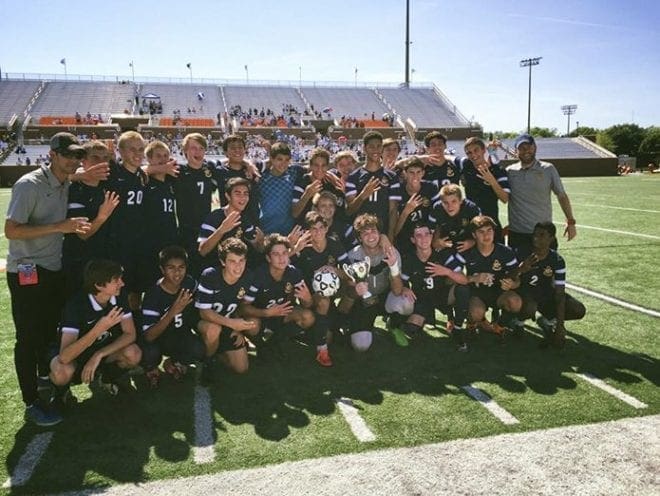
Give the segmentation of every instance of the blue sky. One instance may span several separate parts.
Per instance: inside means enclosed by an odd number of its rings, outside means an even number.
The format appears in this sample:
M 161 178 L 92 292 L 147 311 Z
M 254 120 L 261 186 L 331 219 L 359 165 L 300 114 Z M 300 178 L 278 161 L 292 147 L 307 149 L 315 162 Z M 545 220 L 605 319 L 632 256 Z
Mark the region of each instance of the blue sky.
M 4 40 L 0 63 L 3 73 L 64 74 L 60 60 L 66 57 L 68 74 L 132 76 L 129 62 L 133 60 L 136 78 L 147 76 L 190 78 L 186 63 L 190 62 L 194 78 L 236 79 L 245 82 L 247 64 L 250 81 L 265 80 L 345 81 L 352 84 L 358 67 L 358 81 L 402 82 L 404 78 L 405 0 L 311 2 L 299 0 L 179 1 L 163 0 L 87 2 L 70 1 L 0 0 L 0 27 Z M 660 125 L 660 2 L 635 0 L 581 1 L 411 0 L 411 65 L 413 82 L 434 82 L 465 115 L 479 121 L 487 131 L 501 130 L 518 131 L 526 127 L 528 71 L 518 66 L 521 58 L 544 57 L 532 72 L 532 124 L 566 131 L 566 119 L 559 107 L 577 103 L 578 109 L 571 122 L 600 128 L 631 121 L 643 126 Z

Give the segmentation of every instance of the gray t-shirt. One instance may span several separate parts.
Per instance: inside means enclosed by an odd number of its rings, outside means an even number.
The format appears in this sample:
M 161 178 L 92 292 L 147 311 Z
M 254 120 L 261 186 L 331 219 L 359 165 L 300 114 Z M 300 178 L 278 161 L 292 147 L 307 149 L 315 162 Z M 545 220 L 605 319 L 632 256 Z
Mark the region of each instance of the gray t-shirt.
M 380 295 L 390 290 L 390 270 L 388 264 L 383 260 L 384 254 L 382 251 L 374 256 L 370 256 L 370 274 L 367 279 L 369 292 L 375 295 Z M 358 245 L 348 252 L 349 265 L 354 262 L 364 260 L 366 255 L 362 246 Z M 401 268 L 401 257 L 398 251 L 395 250 L 399 266 Z
M 51 224 L 63 221 L 66 217 L 67 209 L 69 182 L 60 183 L 48 167 L 44 166 L 23 176 L 14 184 L 6 217 L 20 224 L 39 225 Z M 7 272 L 17 273 L 17 264 L 28 263 L 33 263 L 50 270 L 60 270 L 62 266 L 62 253 L 63 233 L 55 233 L 31 239 L 9 240 L 7 263 Z
M 552 221 L 552 213 L 551 192 L 558 196 L 566 194 L 559 175 L 553 164 L 537 160 L 532 166 L 527 169 L 522 168 L 520 161 L 506 168 L 511 192 L 508 204 L 508 216 L 509 228 L 512 232 L 533 234 L 534 226 L 539 222 Z

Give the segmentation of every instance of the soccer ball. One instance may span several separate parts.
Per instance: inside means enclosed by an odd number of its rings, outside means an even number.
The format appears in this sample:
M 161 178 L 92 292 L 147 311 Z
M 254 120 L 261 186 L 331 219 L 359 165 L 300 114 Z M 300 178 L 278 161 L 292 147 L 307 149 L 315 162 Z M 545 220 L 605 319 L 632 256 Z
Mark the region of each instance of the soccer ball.
M 312 288 L 315 294 L 318 294 L 325 297 L 331 297 L 335 295 L 339 289 L 340 285 L 340 279 L 334 271 L 323 269 L 314 273 L 312 280 Z

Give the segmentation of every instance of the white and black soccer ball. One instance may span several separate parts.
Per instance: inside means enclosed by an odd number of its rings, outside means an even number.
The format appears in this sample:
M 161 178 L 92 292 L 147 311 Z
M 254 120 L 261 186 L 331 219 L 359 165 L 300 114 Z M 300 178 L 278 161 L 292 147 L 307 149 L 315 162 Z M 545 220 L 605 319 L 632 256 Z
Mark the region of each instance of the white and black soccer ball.
M 312 280 L 312 289 L 314 293 L 326 297 L 331 297 L 336 294 L 340 287 L 340 280 L 336 273 L 333 271 L 325 269 L 326 270 L 319 270 L 314 273 Z

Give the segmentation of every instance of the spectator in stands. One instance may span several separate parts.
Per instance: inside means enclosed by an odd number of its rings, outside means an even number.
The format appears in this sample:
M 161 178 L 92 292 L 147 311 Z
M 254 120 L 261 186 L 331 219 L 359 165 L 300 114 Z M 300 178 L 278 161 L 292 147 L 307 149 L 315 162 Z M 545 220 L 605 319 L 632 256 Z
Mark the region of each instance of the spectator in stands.
M 262 230 L 267 234 L 273 233 L 288 234 L 294 226 L 294 219 L 291 213 L 291 205 L 295 183 L 304 171 L 302 167 L 296 164 L 290 166 L 291 152 L 289 145 L 281 142 L 277 142 L 272 145 L 270 152 L 270 158 L 267 168 L 263 173 L 258 185 L 259 202 L 261 214 L 260 219 Z
M 506 171 L 508 175 L 511 192 L 511 200 L 508 205 L 509 231 L 508 245 L 517 249 L 524 247 L 531 248 L 534 228 L 538 222 L 552 221 L 552 207 L 550 193 L 554 193 L 566 218 L 566 225 L 564 234 L 570 242 L 576 235 L 576 221 L 573 215 L 571 204 L 556 168 L 551 163 L 539 161 L 536 157 L 536 145 L 533 136 L 525 133 L 516 138 L 515 143 L 519 161 L 507 167 Z
M 382 159 L 383 138 L 381 134 L 375 131 L 369 131 L 362 137 L 366 156 L 366 163 L 349 175 L 346 185 L 346 195 L 348 206 L 347 210 L 349 216 L 355 216 L 364 213 L 371 213 L 382 221 L 382 233 L 387 233 L 391 242 L 394 238 L 394 229 L 396 222 L 398 204 L 401 199 L 398 176 L 390 170 L 383 168 Z
M 64 277 L 61 264 L 63 233 L 86 233 L 91 226 L 86 218 L 66 218 L 68 191 L 69 187 L 68 176 L 76 171 L 85 152 L 75 136 L 68 133 L 56 133 L 50 141 L 51 165 L 42 167 L 23 176 L 14 184 L 6 218 L 4 232 L 9 241 L 6 270 L 16 334 L 14 353 L 15 365 L 23 400 L 26 406 L 26 418 L 35 424 L 43 426 L 55 425 L 62 420 L 61 416 L 39 401 L 38 386 L 38 376 L 44 383 L 49 372 L 46 349 L 55 340 L 58 323 L 64 301 Z

